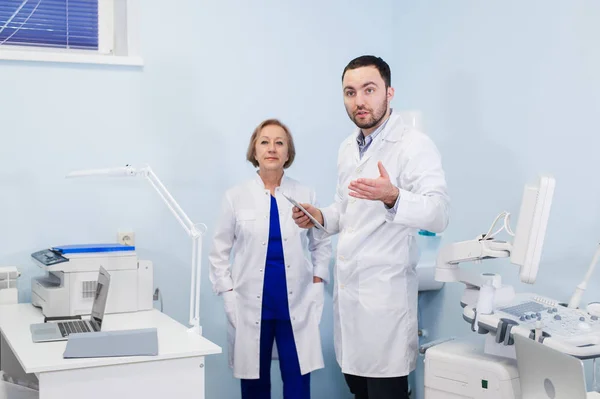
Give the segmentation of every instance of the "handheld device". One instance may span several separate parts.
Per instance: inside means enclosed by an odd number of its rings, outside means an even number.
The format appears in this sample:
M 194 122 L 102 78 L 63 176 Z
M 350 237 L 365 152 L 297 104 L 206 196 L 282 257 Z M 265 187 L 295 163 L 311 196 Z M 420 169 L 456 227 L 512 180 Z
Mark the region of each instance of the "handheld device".
M 315 226 L 317 228 L 321 230 L 326 231 L 326 230 L 309 212 L 296 201 L 292 198 L 288 196 L 285 194 L 282 195 L 291 203 L 296 207 L 297 207 L 307 216 L 308 216 L 311 221 Z

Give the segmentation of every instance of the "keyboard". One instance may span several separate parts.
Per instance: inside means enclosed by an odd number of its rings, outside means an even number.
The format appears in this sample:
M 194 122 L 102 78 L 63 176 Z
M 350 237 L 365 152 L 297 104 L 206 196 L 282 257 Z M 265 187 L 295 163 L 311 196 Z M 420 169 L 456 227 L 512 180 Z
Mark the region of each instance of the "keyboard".
M 498 309 L 516 317 L 520 317 L 530 313 L 533 314 L 541 312 L 549 308 L 548 307 L 536 302 L 532 301 L 529 301 L 513 306 Z
M 62 337 L 66 337 L 73 333 L 82 333 L 96 331 L 93 324 L 92 324 L 87 321 L 75 320 L 76 321 L 61 322 L 57 323 L 62 336 Z
M 545 334 L 557 339 L 576 339 L 579 344 L 574 346 L 583 346 L 582 341 L 592 345 L 600 334 L 600 318 L 581 309 L 572 309 L 561 305 L 555 300 L 532 294 L 518 294 L 513 302 L 497 309 L 495 313 L 495 321 L 487 321 L 495 326 L 502 318 L 510 318 L 521 326 L 533 330 L 536 326 L 536 322 L 541 322 L 541 327 Z

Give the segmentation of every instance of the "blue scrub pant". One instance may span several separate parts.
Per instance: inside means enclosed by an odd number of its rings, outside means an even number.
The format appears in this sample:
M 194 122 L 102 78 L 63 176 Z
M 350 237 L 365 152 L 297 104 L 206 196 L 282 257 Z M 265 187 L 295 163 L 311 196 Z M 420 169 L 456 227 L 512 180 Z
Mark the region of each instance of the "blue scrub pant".
M 290 320 L 263 320 L 261 325 L 260 346 L 260 379 L 241 379 L 241 386 L 242 399 L 271 399 L 271 392 L 270 372 L 273 343 L 276 340 L 280 366 L 281 375 L 283 382 L 283 399 L 310 399 L 310 373 L 301 375 L 297 352 Z

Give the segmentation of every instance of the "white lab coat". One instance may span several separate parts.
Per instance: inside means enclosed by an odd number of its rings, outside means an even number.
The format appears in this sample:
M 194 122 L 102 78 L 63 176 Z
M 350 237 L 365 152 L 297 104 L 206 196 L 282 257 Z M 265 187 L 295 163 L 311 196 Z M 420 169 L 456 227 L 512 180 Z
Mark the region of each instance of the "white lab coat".
M 334 339 L 336 356 L 343 373 L 368 377 L 394 377 L 408 375 L 416 366 L 418 340 L 417 333 L 417 305 L 418 283 L 415 269 L 419 255 L 414 235 L 418 228 L 440 233 L 447 227 L 449 199 L 446 193 L 446 183 L 439 153 L 434 143 L 426 135 L 403 122 L 400 116 L 393 112 L 387 123 L 360 160 L 356 140 L 358 129 L 341 144 L 338 156 L 338 181 L 335 203 L 322 210 L 326 228 L 330 234 L 340 233 L 334 271 Z M 375 178 L 379 176 L 377 161 L 382 161 L 393 184 L 401 190 L 396 215 L 389 211 L 382 202 L 357 199 L 348 195 L 350 182 L 360 177 Z M 318 237 L 328 236 L 319 232 Z
M 271 199 L 269 190 L 265 189 L 262 179 L 257 174 L 255 178 L 228 190 L 223 201 L 220 219 L 216 227 L 212 249 L 209 255 L 211 282 L 216 293 L 224 293 L 225 307 L 228 314 L 228 329 L 229 361 L 236 378 L 259 379 L 259 362 L 262 298 L 269 233 Z M 314 191 L 285 176 L 275 192 L 278 207 L 286 272 L 286 278 L 290 316 L 301 372 L 304 374 L 323 367 L 323 361 L 319 325 L 323 303 L 323 283 L 313 284 L 313 276 L 321 277 L 325 281 L 329 280 L 329 264 L 331 257 L 331 240 L 327 237 L 315 239 L 313 229 L 300 229 L 292 218 L 292 204 L 282 196 L 282 192 L 299 202 L 316 204 L 316 197 Z

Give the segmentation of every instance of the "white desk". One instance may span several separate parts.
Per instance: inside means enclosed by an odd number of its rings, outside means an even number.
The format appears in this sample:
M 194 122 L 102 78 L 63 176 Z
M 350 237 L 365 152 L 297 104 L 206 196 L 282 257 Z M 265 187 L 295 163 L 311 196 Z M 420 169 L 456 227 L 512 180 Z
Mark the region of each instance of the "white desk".
M 43 322 L 42 312 L 30 304 L 10 305 L 0 305 L 0 359 L 2 369 L 10 375 L 31 379 L 34 373 L 39 381 L 40 399 L 59 399 L 82 398 L 91 399 L 144 398 L 193 398 L 204 399 L 204 356 L 223 352 L 220 347 L 197 334 L 189 333 L 186 327 L 157 310 L 106 315 L 102 327 L 104 331 L 157 327 L 159 355 L 153 356 L 71 359 L 63 359 L 66 341 L 33 344 L 29 327 L 33 323 Z

